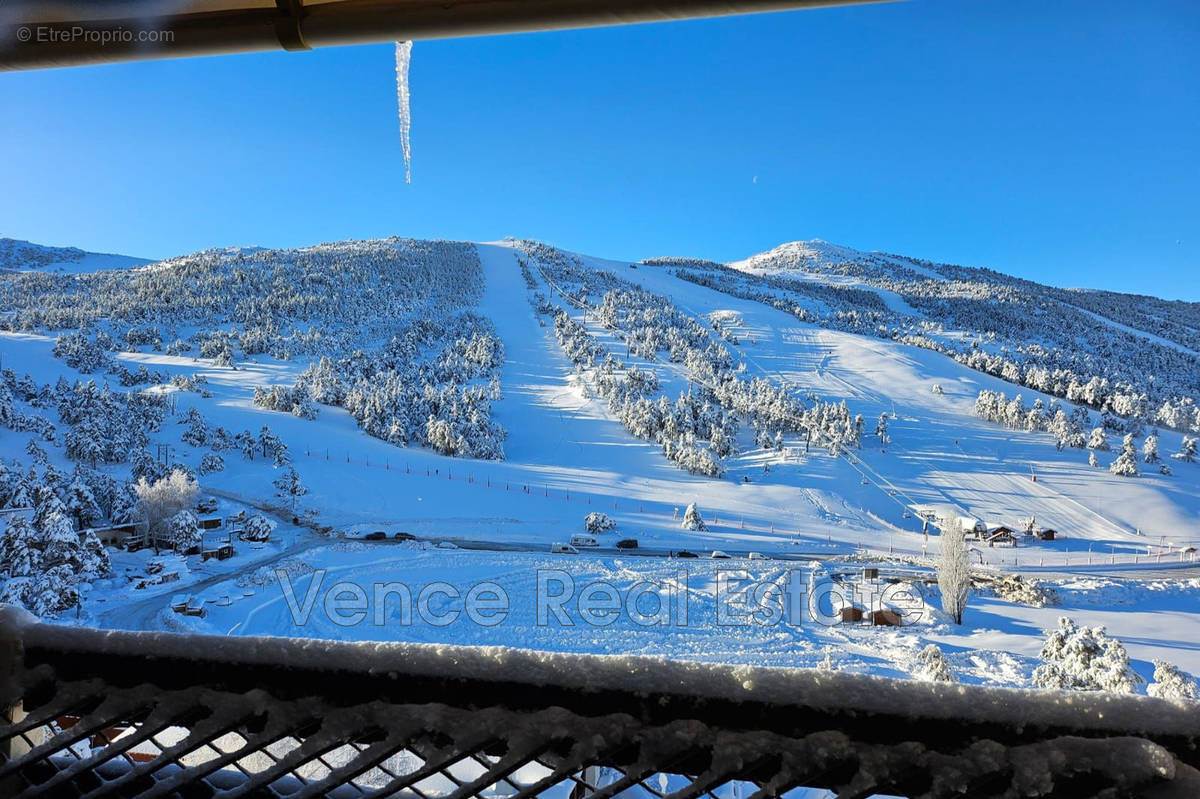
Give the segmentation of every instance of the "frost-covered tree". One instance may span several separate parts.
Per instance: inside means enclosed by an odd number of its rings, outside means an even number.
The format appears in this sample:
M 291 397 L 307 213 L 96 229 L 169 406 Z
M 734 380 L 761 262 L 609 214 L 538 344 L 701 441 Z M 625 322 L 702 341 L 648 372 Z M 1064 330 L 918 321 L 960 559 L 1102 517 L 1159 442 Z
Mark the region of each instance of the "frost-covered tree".
M 1138 476 L 1137 456 L 1133 433 L 1125 434 L 1122 446 L 1122 451 L 1109 467 L 1109 471 L 1114 475 L 1130 477 Z
M 888 427 L 889 418 L 887 413 L 880 413 L 875 430 L 875 434 L 878 438 L 881 447 L 886 447 L 890 442 Z
M 1090 451 L 1088 457 L 1088 462 L 1090 467 L 1096 468 L 1100 465 L 1096 456 L 1095 451 Z
M 195 513 L 189 509 L 184 509 L 170 517 L 166 523 L 166 539 L 169 545 L 177 552 L 185 552 L 201 544 L 202 538 L 202 531 Z
M 279 495 L 289 499 L 294 513 L 297 498 L 308 493 L 308 489 L 303 485 L 299 476 L 295 469 L 288 466 L 273 483 Z
M 1145 439 L 1143 443 L 1142 450 L 1143 462 L 1150 464 L 1157 463 L 1160 461 L 1159 448 L 1159 439 L 1157 431 L 1152 431 Z
M 264 542 L 268 540 L 275 528 L 275 523 L 264 516 L 260 514 L 252 514 L 246 520 L 242 531 L 239 536 L 244 540 L 255 542 Z
M 1111 448 L 1107 441 L 1106 431 L 1103 426 L 1093 428 L 1087 443 L 1087 448 L 1092 450 L 1107 451 Z
M 617 526 L 615 521 L 605 513 L 599 512 L 592 512 L 587 514 L 584 521 L 584 526 L 587 533 L 596 534 L 612 531 Z
M 695 503 L 690 503 L 685 510 L 682 521 L 682 528 L 686 530 L 703 531 L 707 529 L 706 525 Z
M 142 477 L 133 487 L 139 499 L 142 513 L 152 538 L 156 540 L 168 538 L 170 520 L 182 511 L 194 507 L 198 491 L 198 485 L 195 480 L 181 470 L 176 470 L 153 483 Z
M 1160 660 L 1153 660 L 1155 668 L 1152 681 L 1147 687 L 1147 695 L 1186 705 L 1200 702 L 1200 691 L 1195 680 L 1182 672 L 1174 665 L 1168 662 Z
M 962 524 L 955 517 L 947 516 L 940 521 L 940 553 L 937 569 L 938 584 L 941 594 L 942 609 L 953 619 L 955 624 L 961 624 L 963 615 L 969 599 L 970 583 L 969 553 Z
M 942 651 L 936 644 L 930 643 L 917 655 L 914 667 L 914 675 L 921 679 L 936 682 L 954 682 L 955 678 Z
M 1043 663 L 1036 668 L 1033 674 L 1033 683 L 1040 687 L 1057 689 L 1130 693 L 1141 680 L 1132 670 L 1127 652 L 1119 641 L 1108 636 L 1103 626 L 1080 626 L 1068 617 L 1060 617 L 1057 629 L 1050 631 L 1040 653 Z

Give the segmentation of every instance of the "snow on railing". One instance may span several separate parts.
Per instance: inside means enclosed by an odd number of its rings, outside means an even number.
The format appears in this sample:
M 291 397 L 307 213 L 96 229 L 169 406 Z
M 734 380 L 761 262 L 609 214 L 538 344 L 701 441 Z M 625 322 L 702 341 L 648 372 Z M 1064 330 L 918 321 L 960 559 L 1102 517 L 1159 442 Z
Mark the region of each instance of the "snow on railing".
M 779 796 L 809 786 L 852 794 L 1082 796 L 1113 789 L 1113 795 L 1148 795 L 1160 787 L 1200 796 L 1200 714 L 1157 699 L 1099 694 L 1043 692 L 910 682 L 822 671 L 728 666 L 629 656 L 592 656 L 477 647 L 168 635 L 50 626 L 8 609 L 0 611 L 4 702 L 9 720 L 0 729 L 0 794 L 204 796 L 227 790 L 229 796 L 454 796 L 665 797 Z

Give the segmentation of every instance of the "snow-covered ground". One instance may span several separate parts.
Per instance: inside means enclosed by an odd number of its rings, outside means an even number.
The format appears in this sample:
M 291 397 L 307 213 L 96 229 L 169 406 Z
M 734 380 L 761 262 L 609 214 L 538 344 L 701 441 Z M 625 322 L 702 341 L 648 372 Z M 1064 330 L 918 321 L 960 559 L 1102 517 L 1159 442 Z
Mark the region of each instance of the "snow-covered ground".
M 625 652 L 740 663 L 818 666 L 898 676 L 911 674 L 917 652 L 932 641 L 942 646 L 959 679 L 983 683 L 1028 685 L 1045 630 L 1062 614 L 1088 624 L 1102 623 L 1128 646 L 1136 671 L 1149 678 L 1156 657 L 1200 673 L 1200 564 L 1186 548 L 1200 546 L 1200 464 L 1175 463 L 1174 474 L 1122 478 L 1088 465 L 1086 450 L 1057 450 L 1049 434 L 1015 432 L 976 418 L 972 408 L 981 389 L 1014 392 L 1014 387 L 930 350 L 805 324 L 781 310 L 682 280 L 664 268 L 580 256 L 583 264 L 659 294 L 699 321 L 718 320 L 739 339 L 727 345 L 746 372 L 827 401 L 844 400 L 871 423 L 862 449 L 834 457 L 789 438 L 784 451 L 763 451 L 744 434 L 721 479 L 689 475 L 664 458 L 658 444 L 633 438 L 579 376 L 530 300 L 513 243 L 478 244 L 485 280 L 478 312 L 490 319 L 506 350 L 493 417 L 508 431 L 503 462 L 453 458 L 367 436 L 345 409 L 322 405 L 315 421 L 262 409 L 251 402 L 255 386 L 290 385 L 313 359 L 276 360 L 260 353 L 229 366 L 144 349 L 117 355 L 126 366 L 206 377 L 209 396 L 170 388 L 176 418 L 195 407 L 209 424 L 235 431 L 268 426 L 287 443 L 307 491 L 295 511 L 308 525 L 291 525 L 286 503 L 275 496 L 271 462 L 226 455 L 226 470 L 201 477 L 202 489 L 221 498 L 224 511 L 255 507 L 274 513 L 281 524 L 272 543 L 253 547 L 243 542 L 229 562 L 178 559 L 179 583 L 135 589 L 125 575 L 145 572 L 150 553 L 116 555 L 113 577 L 91 585 L 77 623 L 123 628 L 510 645 L 573 652 Z M 718 573 L 743 570 L 753 584 L 785 585 L 795 571 L 811 585 L 842 585 L 873 557 L 884 563 L 884 577 L 909 580 L 923 618 L 907 627 L 887 628 L 788 620 L 768 625 L 719 623 Z M 977 593 L 960 628 L 939 612 L 936 590 L 926 584 L 938 539 L 922 530 L 921 510 L 949 512 L 1016 527 L 1028 517 L 1059 532 L 1051 543 L 1020 535 L 1016 548 L 976 546 L 972 558 L 984 573 L 1015 572 L 1043 579 L 1058 589 L 1059 605 L 1037 609 Z M 434 617 L 456 609 L 451 595 L 488 581 L 501 587 L 512 604 L 503 624 L 404 622 L 394 607 L 384 607 L 381 623 L 342 624 L 325 605 L 326 590 L 338 583 L 407 585 L 415 601 L 422 588 L 444 582 L 450 589 L 429 599 Z M 566 570 L 577 589 L 602 582 L 625 600 L 638 584 L 689 586 L 688 624 L 638 624 L 627 611 L 607 625 L 538 622 L 539 576 Z M 53 337 L 34 333 L 2 333 L 3 366 L 41 382 L 104 378 L 79 374 L 52 356 Z M 583 533 L 584 515 L 607 512 L 618 524 L 595 551 L 551 556 L 550 545 Z M 174 459 L 195 467 L 205 450 L 182 441 L 183 426 L 169 418 L 153 442 L 172 445 Z M 315 609 L 300 625 L 272 569 L 282 564 L 300 602 L 321 574 Z M 684 367 L 663 360 L 653 364 L 669 397 L 688 385 Z M 203 619 L 170 613 L 170 597 L 183 592 L 204 600 Z M 0 458 L 22 460 L 28 435 L 0 435 Z M 571 314 L 616 354 L 621 344 L 577 307 Z M 697 503 L 708 530 L 683 531 L 679 518 L 689 503 Z M 869 431 L 887 413 L 891 443 L 883 448 Z M 58 446 L 45 445 L 52 463 L 68 474 L 73 466 Z M 721 549 L 731 560 L 669 558 L 684 549 L 703 555 Z M 1177 452 L 1181 436 L 1162 431 L 1161 451 Z M 614 549 L 623 537 L 639 540 L 639 556 Z M 424 540 L 402 544 L 391 537 L 400 531 Z M 379 530 L 388 541 L 354 541 Z M 898 312 L 903 299 L 883 298 Z M 903 262 L 927 278 L 937 274 Z M 1037 394 L 1020 388 L 1028 405 Z

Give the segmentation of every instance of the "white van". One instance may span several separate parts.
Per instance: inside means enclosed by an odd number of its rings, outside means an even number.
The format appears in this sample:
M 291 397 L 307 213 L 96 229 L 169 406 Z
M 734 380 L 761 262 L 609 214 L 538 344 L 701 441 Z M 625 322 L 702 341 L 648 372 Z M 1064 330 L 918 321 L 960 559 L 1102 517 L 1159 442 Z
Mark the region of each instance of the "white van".
M 557 543 L 552 543 L 550 550 L 552 554 L 579 554 L 578 548 L 569 544 Z
M 591 535 L 579 535 L 573 535 L 570 544 L 576 547 L 597 547 L 599 544 L 597 539 L 592 536 Z

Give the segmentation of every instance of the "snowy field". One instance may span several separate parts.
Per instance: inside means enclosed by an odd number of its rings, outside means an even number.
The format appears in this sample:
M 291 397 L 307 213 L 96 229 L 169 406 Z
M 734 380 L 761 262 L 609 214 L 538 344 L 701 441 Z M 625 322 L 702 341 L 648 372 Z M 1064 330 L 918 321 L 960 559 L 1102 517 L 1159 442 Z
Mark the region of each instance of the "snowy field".
M 168 395 L 172 412 L 146 448 L 169 444 L 171 460 L 197 469 L 208 448 L 185 441 L 182 420 L 193 407 L 210 427 L 255 431 L 266 425 L 285 443 L 306 492 L 294 502 L 276 495 L 277 470 L 269 459 L 224 453 L 224 469 L 200 476 L 201 493 L 219 497 L 222 513 L 263 511 L 279 525 L 268 544 L 239 543 L 228 562 L 141 552 L 112 554 L 112 575 L 83 585 L 84 605 L 59 621 L 114 628 L 500 645 L 571 652 L 632 653 L 721 662 L 832 668 L 900 677 L 918 675 L 917 653 L 937 643 L 958 680 L 985 684 L 1029 685 L 1045 634 L 1064 614 L 1083 624 L 1102 624 L 1128 648 L 1135 672 L 1147 680 L 1157 658 L 1200 673 L 1200 561 L 1200 464 L 1171 461 L 1171 476 L 1144 469 L 1136 480 L 1088 465 L 1088 450 L 1057 448 L 1050 434 L 1009 430 L 974 415 L 980 390 L 1021 393 L 1028 406 L 1039 394 L 966 367 L 935 351 L 805 323 L 779 309 L 680 279 L 665 267 L 580 257 L 579 264 L 663 296 L 691 318 L 726 330 L 722 344 L 742 370 L 802 396 L 845 403 L 869 422 L 862 446 L 834 455 L 788 433 L 781 449 L 764 449 L 744 427 L 719 479 L 686 473 L 664 457 L 660 444 L 632 437 L 594 388 L 594 375 L 576 369 L 533 303 L 533 291 L 554 295 L 546 271 L 523 277 L 517 244 L 477 244 L 484 285 L 472 310 L 489 320 L 504 349 L 490 418 L 506 430 L 503 461 L 456 457 L 367 435 L 348 409 L 322 404 L 313 420 L 255 405 L 255 387 L 290 386 L 318 359 L 310 353 L 282 359 L 261 351 L 222 365 L 221 359 L 136 347 L 113 354 L 125 368 L 204 378 L 204 393 L 163 384 L 148 390 Z M 923 529 L 923 512 L 964 516 L 1019 529 L 1028 518 L 1058 531 L 1053 542 L 1018 533 L 1016 547 L 973 543 L 971 559 L 985 579 L 1012 572 L 1053 589 L 1057 601 L 1040 608 L 996 597 L 981 582 L 959 627 L 942 614 L 932 568 L 939 536 Z M 881 567 L 879 589 L 902 585 L 909 618 L 901 628 L 834 623 L 832 602 L 769 622 L 729 623 L 719 612 L 729 598 L 723 580 L 782 591 L 798 579 L 807 587 L 860 588 L 863 563 Z M 53 355 L 56 332 L 0 333 L 2 366 L 41 384 L 107 378 L 77 371 Z M 672 399 L 690 386 L 684 364 L 629 355 L 619 337 L 584 308 L 565 305 L 573 319 L 625 363 L 655 370 L 664 394 Z M 407 619 L 397 594 L 367 605 L 367 620 L 347 625 L 329 591 L 343 582 L 361 588 L 372 601 L 376 585 L 403 584 L 414 605 Z M 508 599 L 504 619 L 491 625 L 469 618 L 459 602 L 480 584 L 495 584 Z M 579 554 L 550 554 L 551 545 L 584 533 L 583 519 L 591 512 L 606 512 L 617 526 Z M 566 574 L 575 590 L 565 606 L 571 623 L 537 618 L 548 576 Z M 592 585 L 607 586 L 596 601 L 620 606 L 608 623 L 590 623 L 581 617 L 577 593 Z M 28 471 L 27 433 L 0 434 L 0 457 Z M 676 613 L 643 624 L 647 606 L 682 593 L 689 607 L 683 624 Z M 134 588 L 153 560 L 181 574 L 177 583 Z M 76 467 L 59 442 L 42 442 L 47 462 L 66 475 Z M 170 611 L 172 596 L 194 596 L 205 615 L 189 617 Z M 704 518 L 705 530 L 682 530 L 683 509 L 694 502 Z M 1182 434 L 1163 429 L 1159 444 L 1164 455 L 1181 449 Z M 888 443 L 870 433 L 881 414 L 888 418 Z M 618 539 L 637 539 L 637 555 L 615 549 Z M 127 480 L 129 464 L 101 468 Z M 441 585 L 418 613 L 422 589 Z M 899 296 L 882 296 L 892 309 L 904 311 Z M 307 596 L 311 613 L 296 615 Z

